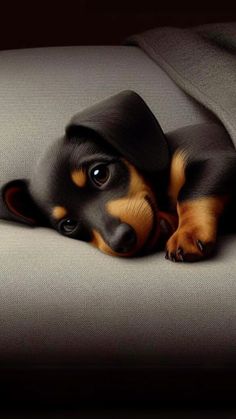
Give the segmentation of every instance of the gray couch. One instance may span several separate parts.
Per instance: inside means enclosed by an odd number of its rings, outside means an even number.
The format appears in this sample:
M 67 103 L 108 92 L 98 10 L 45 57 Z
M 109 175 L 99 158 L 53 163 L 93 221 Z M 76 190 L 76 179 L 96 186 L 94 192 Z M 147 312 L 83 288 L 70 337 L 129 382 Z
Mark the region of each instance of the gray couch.
M 114 258 L 101 253 L 90 245 L 60 236 L 56 231 L 44 228 L 33 228 L 0 220 L 0 380 L 3 387 L 2 397 L 19 404 L 31 401 L 49 404 L 95 402 L 100 403 L 143 402 L 190 401 L 233 400 L 234 394 L 231 383 L 235 373 L 236 349 L 236 236 L 229 235 L 220 238 L 218 253 L 212 260 L 191 264 L 175 264 L 166 260 L 163 252 L 135 259 Z M 1 146 L 0 165 L 1 183 L 17 178 L 28 177 L 40 154 L 48 144 L 63 133 L 65 125 L 75 113 L 99 100 L 125 89 L 135 90 L 143 97 L 158 119 L 164 131 L 213 119 L 212 115 L 180 90 L 163 71 L 136 46 L 84 47 L 50 48 L 0 52 L 0 138 Z

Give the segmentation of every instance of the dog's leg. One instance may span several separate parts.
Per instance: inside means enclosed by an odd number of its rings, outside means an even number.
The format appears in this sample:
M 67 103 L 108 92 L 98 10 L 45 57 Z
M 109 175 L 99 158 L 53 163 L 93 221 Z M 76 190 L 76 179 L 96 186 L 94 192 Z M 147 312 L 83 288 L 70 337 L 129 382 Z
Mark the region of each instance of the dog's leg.
M 167 252 L 166 257 L 174 261 L 195 261 L 209 256 L 212 252 L 214 248 L 216 240 L 219 217 L 223 212 L 227 199 L 226 197 L 202 197 L 197 199 L 184 201 L 177 204 L 177 210 L 179 218 L 178 228 L 170 238 L 167 243 Z
M 178 193 L 177 200 L 177 211 L 179 219 L 177 229 L 167 242 L 166 249 L 166 258 L 175 261 L 196 261 L 207 257 L 212 254 L 215 247 L 219 219 L 230 199 L 236 177 L 236 154 L 233 152 L 226 155 L 219 154 L 212 157 L 188 163 L 185 161 L 183 176 L 184 182 Z

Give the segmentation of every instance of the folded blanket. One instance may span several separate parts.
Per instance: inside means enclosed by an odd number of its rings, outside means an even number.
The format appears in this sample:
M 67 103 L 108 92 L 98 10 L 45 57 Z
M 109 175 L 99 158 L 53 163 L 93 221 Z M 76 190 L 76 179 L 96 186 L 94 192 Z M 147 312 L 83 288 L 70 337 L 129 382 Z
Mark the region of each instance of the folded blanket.
M 153 29 L 131 37 L 127 40 L 126 44 L 131 45 L 137 45 L 141 48 L 156 62 L 160 65 L 176 83 L 182 89 L 214 113 L 224 125 L 236 147 L 236 21 L 235 23 L 213 24 L 196 27 L 192 29 L 188 29 L 168 28 L 168 27 Z

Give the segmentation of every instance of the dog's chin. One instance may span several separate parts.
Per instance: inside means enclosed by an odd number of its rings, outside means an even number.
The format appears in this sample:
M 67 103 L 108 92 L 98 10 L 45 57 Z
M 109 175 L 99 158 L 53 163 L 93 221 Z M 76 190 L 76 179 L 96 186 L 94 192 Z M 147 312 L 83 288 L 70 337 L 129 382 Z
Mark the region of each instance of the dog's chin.
M 111 256 L 127 258 L 138 257 L 147 255 L 159 250 L 163 250 L 165 246 L 166 242 L 176 229 L 176 217 L 162 212 L 155 212 L 155 219 L 153 219 L 153 224 L 148 235 L 146 240 L 143 243 L 142 240 L 138 238 L 137 242 L 143 244 L 136 245 L 129 251 L 120 253 L 110 247 L 104 240 L 101 236 L 96 233 L 93 240 L 92 244 L 99 248 L 100 251 Z
M 108 255 L 117 257 L 128 258 L 139 256 L 143 254 L 148 253 L 151 243 L 150 238 L 153 238 L 151 234 L 151 230 L 150 229 L 150 234 L 148 234 L 148 238 L 144 242 L 142 237 L 138 236 L 139 233 L 136 230 L 137 236 L 137 241 L 136 243 L 129 251 L 125 252 L 120 252 L 116 250 L 118 249 L 113 249 L 110 244 L 107 243 L 99 232 L 94 230 L 93 233 L 93 239 L 90 243 L 99 249 L 99 250 Z M 156 236 L 156 232 L 153 231 L 154 235 Z M 159 230 L 160 232 L 160 227 L 158 227 L 158 232 Z M 158 235 L 159 235 L 159 231 L 157 234 Z

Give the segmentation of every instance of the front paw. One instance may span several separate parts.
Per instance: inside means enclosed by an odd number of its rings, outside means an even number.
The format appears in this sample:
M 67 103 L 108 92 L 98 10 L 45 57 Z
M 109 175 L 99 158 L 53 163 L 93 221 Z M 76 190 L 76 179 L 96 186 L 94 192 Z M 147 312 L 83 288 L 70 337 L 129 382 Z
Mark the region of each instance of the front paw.
M 215 245 L 215 237 L 211 237 L 207 236 L 203 228 L 198 228 L 190 229 L 180 228 L 171 236 L 166 245 L 166 259 L 176 262 L 193 262 L 198 261 L 202 259 L 208 258 L 212 253 L 214 249 Z

